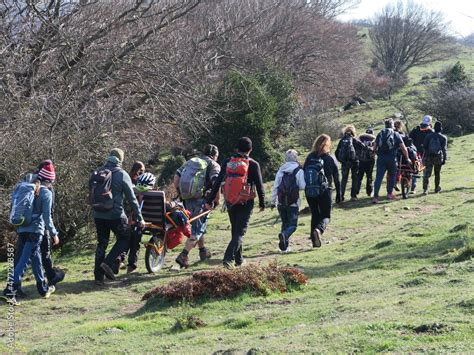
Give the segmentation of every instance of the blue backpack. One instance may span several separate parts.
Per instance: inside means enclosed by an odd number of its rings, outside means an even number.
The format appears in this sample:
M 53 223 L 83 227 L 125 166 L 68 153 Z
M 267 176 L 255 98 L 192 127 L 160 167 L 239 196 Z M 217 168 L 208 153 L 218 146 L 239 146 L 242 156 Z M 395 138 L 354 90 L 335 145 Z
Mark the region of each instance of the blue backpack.
M 316 198 L 321 196 L 324 192 L 328 190 L 329 186 L 327 178 L 324 171 L 324 163 L 323 158 L 320 157 L 316 158 L 311 158 L 306 164 L 304 171 L 305 183 L 306 183 L 305 192 L 306 196 L 310 198 Z
M 9 220 L 11 224 L 17 227 L 22 225 L 25 226 L 30 225 L 34 217 L 33 212 L 33 206 L 35 197 L 35 193 L 38 188 L 36 184 L 29 182 L 21 182 L 17 184 L 12 194 L 11 211 Z

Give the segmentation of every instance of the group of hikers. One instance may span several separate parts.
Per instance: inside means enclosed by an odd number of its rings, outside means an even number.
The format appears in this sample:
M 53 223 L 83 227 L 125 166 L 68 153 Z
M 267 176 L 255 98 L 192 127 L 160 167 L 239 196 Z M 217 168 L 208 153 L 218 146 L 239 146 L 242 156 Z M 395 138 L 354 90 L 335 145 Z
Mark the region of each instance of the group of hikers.
M 354 125 L 346 126 L 334 154 L 341 166 L 342 177 L 340 181 L 338 164 L 331 154 L 332 142 L 330 135 L 322 134 L 315 139 L 311 151 L 301 166 L 296 149 L 288 149 L 285 154 L 285 162 L 277 171 L 272 190 L 270 206 L 277 208 L 281 221 L 281 230 L 278 235 L 279 249 L 282 253 L 289 252 L 290 238 L 297 228 L 301 200 L 300 191 L 304 192 L 311 214 L 310 239 L 314 248 L 321 247 L 321 239 L 330 221 L 333 199 L 332 192 L 335 188 L 335 203 L 343 203 L 348 178 L 351 173 L 351 200 L 357 200 L 364 176 L 366 180 L 366 192 L 374 204 L 379 202 L 379 193 L 383 179 L 387 175 L 387 199 L 396 200 L 393 190 L 398 190 L 399 176 L 398 167 L 424 164 L 423 193 L 428 194 L 430 176 L 434 168 L 436 193 L 440 192 L 440 172 L 447 159 L 447 138 L 443 135 L 441 122 L 436 122 L 432 130 L 432 117 L 424 116 L 422 123 L 407 135 L 403 123 L 389 118 L 384 121 L 385 127 L 375 136 L 372 127 L 357 138 Z M 188 215 L 195 216 L 219 206 L 222 195 L 231 225 L 231 238 L 223 257 L 223 266 L 229 270 L 244 264 L 243 243 L 257 196 L 260 211 L 265 210 L 265 192 L 259 163 L 251 158 L 252 140 L 243 136 L 236 143 L 234 154 L 218 165 L 219 151 L 215 145 L 208 144 L 201 154 L 194 154 L 176 171 L 173 182 Z M 96 285 L 103 285 L 105 277 L 114 281 L 128 254 L 127 274 L 136 271 L 142 233 L 135 233 L 146 228 L 139 201 L 141 193 L 155 190 L 156 178 L 151 172 L 147 172 L 143 163 L 138 161 L 134 163 L 129 173 L 122 169 L 124 151 L 115 147 L 110 152 L 104 165 L 94 171 L 89 181 L 89 193 L 97 235 L 97 245 L 95 255 L 94 278 Z M 49 159 L 41 163 L 33 174 L 17 185 L 12 195 L 11 223 L 17 226 L 18 235 L 13 274 L 9 279 L 3 294 L 10 302 L 17 303 L 16 298 L 27 297 L 21 287 L 22 276 L 31 263 L 39 294 L 46 299 L 55 291 L 55 285 L 64 279 L 64 272 L 53 267 L 50 245 L 59 243 L 58 233 L 52 219 L 54 195 L 53 184 L 56 178 L 54 165 Z M 209 214 L 192 221 L 189 236 L 175 261 L 182 268 L 189 268 L 189 252 L 198 245 L 200 261 L 208 260 L 212 255 L 203 242 Z M 111 230 L 116 235 L 116 242 L 107 254 Z M 414 176 L 411 193 L 416 193 L 416 181 Z M 375 183 L 372 180 L 374 165 L 376 169 Z

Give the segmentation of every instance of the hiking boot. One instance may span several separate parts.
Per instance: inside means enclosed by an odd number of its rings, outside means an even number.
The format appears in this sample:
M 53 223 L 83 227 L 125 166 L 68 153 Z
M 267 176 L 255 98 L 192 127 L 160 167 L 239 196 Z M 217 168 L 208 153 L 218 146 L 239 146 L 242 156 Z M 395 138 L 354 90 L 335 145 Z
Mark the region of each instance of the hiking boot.
M 20 304 L 14 296 L 10 294 L 6 295 L 4 294 L 1 298 L 10 305 L 15 306 L 21 305 Z
M 199 256 L 201 261 L 205 261 L 211 258 L 212 254 L 211 253 L 207 248 L 203 248 L 203 249 L 199 251 Z
M 246 259 L 241 259 L 243 260 L 237 261 L 235 262 L 235 266 L 238 267 L 245 266 L 247 263 Z
M 106 277 L 111 280 L 115 281 L 116 279 L 114 272 L 110 266 L 104 262 L 102 262 L 100 266 L 104 272 Z
M 129 266 L 131 265 L 127 266 L 127 270 L 126 273 L 129 274 L 135 272 L 136 272 L 137 268 L 138 267 L 133 266 Z
M 228 261 L 224 261 L 223 263 L 223 267 L 228 270 L 232 270 L 235 269 L 235 266 L 233 262 Z
M 115 260 L 111 269 L 112 269 L 114 274 L 116 275 L 118 274 L 122 264 L 123 264 L 120 256 L 116 259 Z
M 441 191 L 441 187 L 439 186 L 435 188 L 435 193 L 440 193 Z
M 394 187 L 394 190 L 398 192 L 400 192 L 400 187 L 397 183 Z
M 54 286 L 58 283 L 64 280 L 65 276 L 65 275 L 64 271 L 60 270 L 59 271 L 57 268 L 55 277 L 51 279 L 48 283 L 49 286 Z
M 422 195 L 424 196 L 428 195 L 428 190 L 426 189 L 424 189 Z
M 281 233 L 278 234 L 279 240 L 279 247 L 280 251 L 282 251 L 286 250 L 287 246 L 287 243 L 283 234 Z
M 416 190 L 411 190 L 410 193 L 411 194 L 413 195 L 417 193 Z
M 48 299 L 51 295 L 51 294 L 55 292 L 55 286 L 49 286 L 47 292 L 42 296 L 44 299 Z
M 389 194 L 387 196 L 388 201 L 389 200 L 398 200 L 398 196 L 397 198 L 393 193 Z
M 318 248 L 321 247 L 321 241 L 320 237 L 321 235 L 321 231 L 317 228 L 315 228 L 311 236 L 311 242 L 312 240 L 313 249 L 314 247 Z
M 378 197 L 374 197 L 372 200 L 372 204 L 378 204 L 379 200 Z
M 105 284 L 104 280 L 94 280 L 94 285 L 97 286 L 105 286 Z
M 180 266 L 182 268 L 187 268 L 189 267 L 188 256 L 183 254 L 184 253 L 180 253 L 175 260 Z
M 280 251 L 283 253 L 290 253 L 292 251 L 290 247 L 287 247 L 286 250 Z
M 349 201 L 356 201 L 359 199 L 355 196 L 350 198 L 352 199 Z

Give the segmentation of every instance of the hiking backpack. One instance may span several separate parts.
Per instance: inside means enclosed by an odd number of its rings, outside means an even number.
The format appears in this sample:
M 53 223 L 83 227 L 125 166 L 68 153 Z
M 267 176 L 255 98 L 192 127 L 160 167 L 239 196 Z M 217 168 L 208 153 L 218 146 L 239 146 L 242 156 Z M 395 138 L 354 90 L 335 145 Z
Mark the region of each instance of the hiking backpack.
M 323 158 L 320 157 L 316 158 L 311 158 L 306 164 L 304 171 L 304 175 L 306 184 L 305 191 L 306 196 L 310 198 L 316 198 L 321 196 L 329 187 L 328 181 L 324 171 L 324 163 Z
M 91 176 L 89 182 L 89 202 L 91 206 L 95 211 L 100 212 L 106 212 L 112 210 L 114 206 L 112 191 L 112 174 L 121 168 L 111 168 L 101 167 L 94 171 Z
M 226 203 L 231 205 L 242 204 L 250 200 L 255 198 L 256 194 L 252 186 L 247 183 L 250 160 L 244 157 L 232 157 L 226 165 L 226 176 L 223 188 L 223 193 Z
M 427 150 L 428 156 L 430 160 L 432 163 L 437 165 L 442 164 L 443 156 L 442 148 L 440 139 L 439 135 L 435 133 L 431 138 L 428 144 Z
M 377 143 L 378 149 L 378 150 L 382 152 L 387 153 L 395 149 L 395 142 L 394 131 L 391 129 L 385 128 L 387 129 L 382 130 L 382 131 L 378 137 Z
M 36 196 L 39 186 L 34 183 L 28 182 L 19 182 L 16 186 L 12 194 L 11 210 L 9 220 L 11 224 L 18 227 L 22 225 L 27 226 L 32 222 L 34 216 L 33 214 L 34 200 Z
M 355 148 L 353 142 L 353 138 L 347 135 L 345 135 L 342 139 L 339 146 L 338 154 L 337 158 L 340 162 L 344 163 L 357 161 L 356 160 L 356 153 Z
M 364 140 L 362 141 L 363 145 L 360 150 L 360 152 L 359 161 L 364 162 L 368 162 L 373 160 L 374 158 L 374 154 L 373 147 L 374 143 L 368 140 Z
M 298 182 L 296 177 L 298 173 L 302 168 L 298 166 L 291 172 L 283 172 L 281 180 L 277 190 L 278 202 L 281 205 L 286 206 L 290 206 L 298 202 L 299 196 L 299 187 Z
M 179 189 L 181 197 L 183 200 L 199 198 L 203 196 L 206 179 L 206 173 L 208 165 L 208 162 L 202 158 L 194 157 L 186 162 L 182 171 L 179 183 Z

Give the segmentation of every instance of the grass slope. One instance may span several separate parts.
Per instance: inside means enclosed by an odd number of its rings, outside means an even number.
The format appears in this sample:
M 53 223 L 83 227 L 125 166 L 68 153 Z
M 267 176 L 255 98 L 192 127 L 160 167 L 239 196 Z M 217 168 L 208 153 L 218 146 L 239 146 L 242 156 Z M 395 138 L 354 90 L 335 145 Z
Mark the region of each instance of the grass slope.
M 412 352 L 431 351 L 474 352 L 474 265 L 471 257 L 474 244 L 472 232 L 472 212 L 474 204 L 474 135 L 457 138 L 450 150 L 449 164 L 444 167 L 442 178 L 443 193 L 372 205 L 367 198 L 335 208 L 332 220 L 321 249 L 312 249 L 308 240 L 309 216 L 302 216 L 292 242 L 293 253 L 282 255 L 277 254 L 277 226 L 272 225 L 277 211 L 255 212 L 245 242 L 245 255 L 250 263 L 265 263 L 276 259 L 280 265 L 298 265 L 310 277 L 310 283 L 300 291 L 263 297 L 240 296 L 233 299 L 186 304 L 168 305 L 157 301 L 146 304 L 140 301 L 141 296 L 152 287 L 189 275 L 194 271 L 220 267 L 220 260 L 229 238 L 227 215 L 219 212 L 212 215 L 207 241 L 215 256 L 208 264 L 199 264 L 196 250 L 191 253 L 191 261 L 196 263 L 187 271 L 176 273 L 166 270 L 156 275 L 146 275 L 141 264 L 141 275 L 121 276 L 119 282 L 103 289 L 94 287 L 92 281 L 93 251 L 87 251 L 56 258 L 57 265 L 67 269 L 67 277 L 49 301 L 38 298 L 31 275 L 24 290 L 33 297 L 15 309 L 16 351 L 108 351 L 119 350 L 132 352 L 155 351 L 202 353 L 231 350 L 240 353 L 252 350 L 267 352 L 374 352 L 383 351 Z M 196 328 L 186 320 L 197 318 L 205 324 Z M 173 265 L 174 253 L 169 254 L 167 266 Z M 2 278 L 6 279 L 6 265 L 2 265 Z M 3 332 L 6 326 L 5 316 L 0 324 Z M 454 261 L 464 251 L 463 261 Z M 0 351 L 8 350 L 2 341 Z

